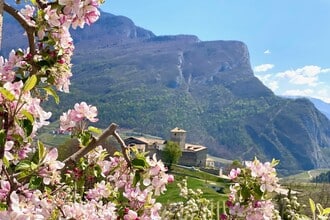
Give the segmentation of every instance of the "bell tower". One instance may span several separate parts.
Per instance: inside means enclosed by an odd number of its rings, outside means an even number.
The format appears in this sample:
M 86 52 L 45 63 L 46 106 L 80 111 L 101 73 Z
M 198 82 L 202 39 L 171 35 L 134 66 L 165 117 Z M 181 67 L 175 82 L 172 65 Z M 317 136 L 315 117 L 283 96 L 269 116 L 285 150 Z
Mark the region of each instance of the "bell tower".
M 185 149 L 186 137 L 186 131 L 177 127 L 171 130 L 171 141 L 172 141 L 178 144 L 182 150 Z

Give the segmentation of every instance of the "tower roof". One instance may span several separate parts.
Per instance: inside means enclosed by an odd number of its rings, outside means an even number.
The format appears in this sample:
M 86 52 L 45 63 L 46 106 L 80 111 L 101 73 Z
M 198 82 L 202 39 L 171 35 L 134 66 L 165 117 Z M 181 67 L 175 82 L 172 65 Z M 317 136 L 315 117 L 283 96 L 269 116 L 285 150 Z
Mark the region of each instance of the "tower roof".
M 183 133 L 186 133 L 186 131 L 180 128 L 176 127 L 170 131 L 173 133 L 181 133 L 179 132 Z

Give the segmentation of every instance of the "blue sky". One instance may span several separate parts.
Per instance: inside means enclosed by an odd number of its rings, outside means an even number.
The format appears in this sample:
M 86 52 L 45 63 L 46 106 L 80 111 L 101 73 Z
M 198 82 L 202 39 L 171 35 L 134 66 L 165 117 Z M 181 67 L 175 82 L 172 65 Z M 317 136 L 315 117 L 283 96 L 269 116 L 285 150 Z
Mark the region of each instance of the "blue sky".
M 161 1 L 151 0 L 107 0 L 102 9 L 107 12 L 128 17 L 133 20 L 136 25 L 147 29 L 158 35 L 192 34 L 198 36 L 202 41 L 219 40 L 237 40 L 245 42 L 249 49 L 252 67 L 256 75 L 266 86 L 270 88 L 278 95 L 299 95 L 315 97 L 330 103 L 330 0 L 195 0 L 165 0 Z

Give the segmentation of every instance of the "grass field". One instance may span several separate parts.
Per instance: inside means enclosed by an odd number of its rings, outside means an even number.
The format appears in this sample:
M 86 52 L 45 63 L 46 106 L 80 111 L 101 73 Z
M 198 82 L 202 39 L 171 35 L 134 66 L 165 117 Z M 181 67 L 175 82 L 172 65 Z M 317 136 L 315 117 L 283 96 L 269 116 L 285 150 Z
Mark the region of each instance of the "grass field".
M 174 166 L 172 172 L 175 176 L 175 180 L 172 184 L 168 184 L 167 191 L 165 194 L 161 196 L 156 200 L 164 204 L 167 204 L 173 202 L 183 201 L 183 198 L 179 197 L 180 192 L 177 184 L 182 181 L 183 178 L 187 178 L 188 188 L 195 190 L 200 188 L 203 192 L 203 197 L 208 199 L 214 202 L 220 201 L 221 203 L 227 199 L 227 194 L 229 191 L 229 187 L 228 180 L 219 177 L 202 171 L 182 168 L 183 167 Z
M 213 210 L 213 215 L 212 219 L 219 220 L 220 214 L 222 213 L 223 207 L 224 202 L 227 200 L 229 191 L 229 184 L 228 179 L 224 179 L 214 175 L 195 169 L 190 168 L 185 168 L 173 165 L 173 168 L 171 172 L 175 177 L 175 181 L 167 185 L 167 189 L 166 193 L 157 198 L 157 201 L 161 203 L 165 206 L 168 204 L 178 202 L 185 202 L 184 198 L 180 196 L 180 188 L 178 187 L 178 183 L 181 183 L 184 178 L 188 179 L 187 180 L 187 187 L 195 191 L 199 189 L 203 191 L 202 197 L 208 199 L 211 203 L 208 205 L 209 209 Z

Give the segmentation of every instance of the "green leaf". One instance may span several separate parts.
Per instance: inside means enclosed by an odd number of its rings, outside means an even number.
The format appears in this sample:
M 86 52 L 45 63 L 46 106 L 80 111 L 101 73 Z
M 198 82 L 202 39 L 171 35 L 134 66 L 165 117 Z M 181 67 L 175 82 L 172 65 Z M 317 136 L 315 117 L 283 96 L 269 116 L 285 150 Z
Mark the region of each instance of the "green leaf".
M 2 87 L 0 87 L 0 92 L 5 98 L 6 99 L 9 101 L 13 101 L 15 100 L 15 96 L 9 91 Z
M 15 51 L 16 55 L 17 56 L 24 56 L 24 54 L 22 50 L 17 50 Z
M 29 184 L 29 188 L 33 190 L 36 189 L 38 189 L 40 186 L 42 182 L 42 178 L 41 178 L 37 176 L 32 176 L 30 179 Z
M 32 162 L 31 162 L 30 166 L 31 170 L 37 170 L 38 169 L 38 165 L 36 163 Z
M 94 178 L 95 177 L 97 177 L 101 175 L 102 171 L 101 167 L 97 166 L 96 166 L 93 171 Z
M 250 191 L 247 187 L 243 186 L 242 185 L 241 194 L 243 197 L 243 199 L 247 199 L 250 198 L 251 194 L 250 195 Z
M 6 134 L 4 129 L 0 130 L 0 148 L 4 148 L 5 147 L 6 139 Z
M 36 63 L 38 66 L 44 67 L 43 66 L 49 67 L 50 66 L 48 61 L 46 60 L 41 60 Z
M 330 208 L 325 208 L 323 211 L 323 215 L 329 215 L 330 213 Z
M 271 164 L 274 166 L 278 165 L 280 162 L 280 160 L 277 160 L 273 158 Z
M 8 206 L 6 203 L 0 203 L 0 211 L 4 211 L 7 210 Z
M 141 176 L 139 172 L 136 172 L 133 180 L 133 186 L 137 186 L 135 185 L 141 180 Z
M 41 163 L 41 162 L 45 156 L 46 153 L 45 150 L 44 144 L 40 141 L 37 142 L 38 148 L 38 162 Z
M 24 109 L 20 112 L 32 123 L 34 123 L 34 116 L 26 110 Z
M 119 157 L 123 155 L 121 152 L 117 151 L 116 151 L 113 156 L 118 157 Z
M 134 168 L 144 170 L 142 169 L 146 168 L 147 163 L 145 159 L 141 158 L 135 158 L 132 160 L 132 164 Z
M 6 157 L 3 157 L 2 159 L 4 166 L 8 168 L 10 165 L 10 164 Z
M 84 146 L 86 146 L 91 142 L 92 138 L 91 139 L 92 135 L 90 133 L 86 132 L 85 132 L 81 134 L 80 133 L 79 139 L 80 143 Z
M 19 172 L 18 175 L 18 180 L 28 177 L 30 174 L 31 176 L 31 172 L 27 171 L 21 171 L 23 172 Z
M 260 200 L 262 197 L 264 193 L 262 192 L 259 186 L 257 187 L 255 187 L 253 193 L 254 191 L 254 195 L 252 195 L 256 198 L 254 199 Z
M 89 165 L 86 159 L 84 158 L 80 158 L 79 163 L 80 167 L 82 170 L 86 170 L 89 166 Z
M 33 126 L 31 121 L 27 119 L 23 119 L 22 124 L 24 130 L 27 136 L 30 136 L 33 130 Z
M 0 211 L 4 211 L 8 209 L 8 207 L 7 203 L 0 203 Z
M 25 92 L 32 90 L 36 85 L 37 83 L 37 77 L 36 75 L 32 75 L 32 76 L 28 78 L 24 85 L 23 90 Z
M 50 87 L 44 87 L 46 88 L 42 88 L 46 91 L 47 94 L 52 96 L 54 99 L 57 105 L 58 103 L 59 105 L 60 100 L 58 95 L 57 94 L 55 90 L 54 90 Z
M 92 132 L 96 134 L 101 134 L 102 132 L 102 130 L 96 127 L 90 126 L 88 127 L 88 131 Z
M 30 170 L 31 165 L 31 161 L 27 160 L 23 160 L 21 161 L 16 165 L 15 170 L 16 171 L 23 171 Z
M 309 197 L 309 201 L 312 213 L 313 213 L 313 219 L 315 219 L 315 215 L 316 207 L 314 201 L 310 198 Z

